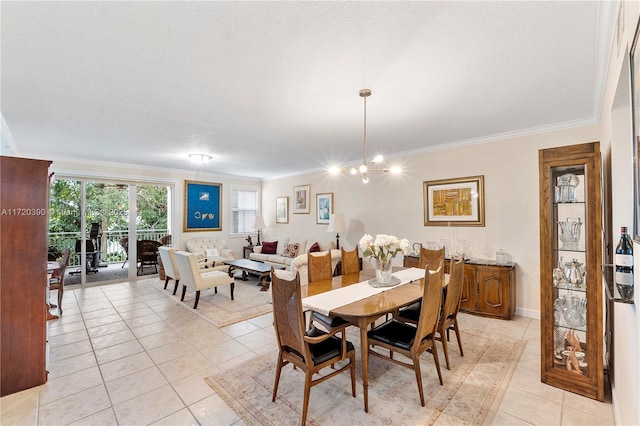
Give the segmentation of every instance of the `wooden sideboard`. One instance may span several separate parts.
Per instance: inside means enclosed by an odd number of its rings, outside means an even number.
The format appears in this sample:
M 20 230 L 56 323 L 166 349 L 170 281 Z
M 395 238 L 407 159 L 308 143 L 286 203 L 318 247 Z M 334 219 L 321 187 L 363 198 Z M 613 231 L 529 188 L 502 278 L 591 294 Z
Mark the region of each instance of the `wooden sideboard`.
M 460 310 L 465 312 L 502 319 L 512 319 L 515 313 L 516 297 L 516 263 L 510 263 L 498 265 L 495 261 L 485 260 L 474 260 L 465 262 L 463 291 Z M 404 256 L 403 267 L 419 267 L 419 258 L 415 256 Z M 449 272 L 450 262 L 445 261 L 445 273 Z

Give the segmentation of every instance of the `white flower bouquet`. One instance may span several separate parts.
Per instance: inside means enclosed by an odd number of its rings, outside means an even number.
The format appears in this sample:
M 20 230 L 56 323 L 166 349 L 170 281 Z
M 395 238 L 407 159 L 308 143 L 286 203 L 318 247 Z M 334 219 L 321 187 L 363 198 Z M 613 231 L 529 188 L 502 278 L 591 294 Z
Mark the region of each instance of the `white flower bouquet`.
M 409 254 L 409 242 L 406 238 L 401 240 L 394 236 L 383 234 L 378 234 L 374 240 L 371 235 L 365 234 L 358 243 L 364 257 L 368 257 L 373 258 L 383 263 L 390 262 L 397 254 L 401 252 L 405 254 Z

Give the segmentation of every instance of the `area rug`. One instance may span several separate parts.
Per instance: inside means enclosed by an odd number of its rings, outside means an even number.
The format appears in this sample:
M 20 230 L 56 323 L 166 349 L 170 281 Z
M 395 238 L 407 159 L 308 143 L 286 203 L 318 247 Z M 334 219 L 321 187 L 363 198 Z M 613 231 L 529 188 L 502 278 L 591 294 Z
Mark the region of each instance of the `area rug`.
M 307 423 L 314 425 L 428 425 L 491 424 L 527 342 L 507 337 L 473 334 L 469 332 L 463 334 L 464 357 L 460 357 L 454 340 L 450 346 L 451 370 L 446 370 L 441 345 L 438 346 L 442 367 L 444 386 L 440 386 L 432 356 L 426 353 L 420 358 L 426 406 L 421 407 L 414 371 L 378 358 L 369 358 L 369 413 L 364 413 L 359 348 L 358 354 L 356 399 L 351 396 L 348 371 L 311 388 Z M 300 423 L 305 374 L 289 365 L 283 369 L 276 400 L 273 404 L 271 400 L 277 353 L 262 355 L 234 369 L 205 379 L 220 397 L 249 425 L 294 425 Z M 357 347 L 357 337 L 349 337 Z
M 261 292 L 257 279 L 249 279 L 245 281 L 235 279 L 234 300 L 230 300 L 230 286 L 219 287 L 217 295 L 212 288 L 201 292 L 197 310 L 192 309 L 195 298 L 195 291 L 188 288 L 185 297 L 184 302 L 180 302 L 182 285 L 178 285 L 178 291 L 174 297 L 172 293 L 175 282 L 170 280 L 167 290 L 163 290 L 164 280 L 156 279 L 148 281 L 155 287 L 159 289 L 169 297 L 191 309 L 194 313 L 206 319 L 218 327 L 223 327 L 259 316 L 272 311 L 271 298 L 271 291 Z

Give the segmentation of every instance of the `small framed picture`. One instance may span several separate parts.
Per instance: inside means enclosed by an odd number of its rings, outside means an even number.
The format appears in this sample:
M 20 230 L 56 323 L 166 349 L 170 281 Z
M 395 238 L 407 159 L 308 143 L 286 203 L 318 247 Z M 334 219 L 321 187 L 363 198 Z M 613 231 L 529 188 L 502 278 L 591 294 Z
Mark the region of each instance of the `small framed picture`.
M 310 214 L 310 185 L 300 185 L 293 187 L 293 197 L 294 201 L 293 214 Z
M 472 176 L 470 177 L 436 180 L 423 182 L 424 188 L 424 226 L 485 226 L 484 209 L 484 176 Z
M 317 193 L 316 196 L 316 220 L 317 224 L 329 224 L 330 216 L 333 212 L 333 193 Z
M 276 223 L 281 223 L 285 224 L 289 223 L 289 196 L 280 196 L 276 198 Z

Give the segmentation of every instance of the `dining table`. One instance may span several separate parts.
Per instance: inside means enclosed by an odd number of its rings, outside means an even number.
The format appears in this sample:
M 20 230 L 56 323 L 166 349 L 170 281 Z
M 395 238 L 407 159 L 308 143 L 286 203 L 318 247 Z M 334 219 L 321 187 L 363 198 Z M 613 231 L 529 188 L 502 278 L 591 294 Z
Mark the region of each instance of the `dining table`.
M 360 328 L 360 333 L 364 410 L 368 413 L 368 364 L 369 354 L 367 330 L 369 326 L 381 317 L 420 300 L 423 294 L 424 284 L 424 269 L 418 268 L 394 268 L 393 275 L 400 279 L 400 283 L 392 287 L 374 287 L 368 282 L 375 278 L 375 271 L 367 270 L 356 273 L 336 276 L 331 279 L 317 281 L 302 287 L 301 292 L 303 309 L 317 312 L 330 317 L 339 317 Z M 448 282 L 448 274 L 444 275 L 443 289 Z

